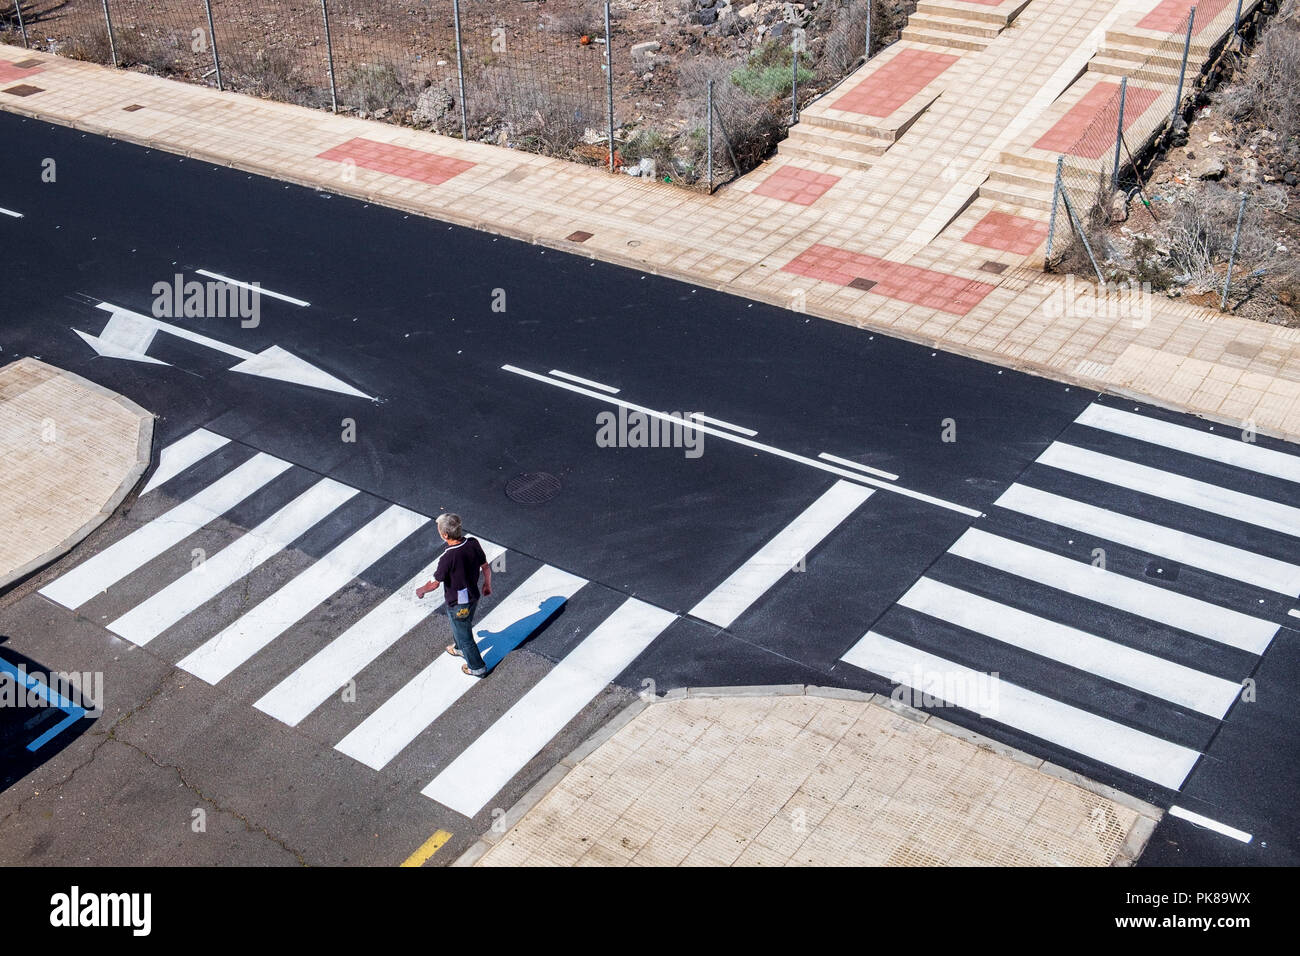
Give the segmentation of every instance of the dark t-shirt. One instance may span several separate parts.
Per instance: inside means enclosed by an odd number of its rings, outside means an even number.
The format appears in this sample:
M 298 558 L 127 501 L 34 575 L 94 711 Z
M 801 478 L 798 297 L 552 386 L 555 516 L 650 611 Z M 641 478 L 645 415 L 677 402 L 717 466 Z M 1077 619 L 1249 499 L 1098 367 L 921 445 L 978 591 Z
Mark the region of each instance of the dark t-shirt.
M 448 546 L 439 559 L 433 579 L 443 584 L 445 601 L 448 605 L 466 603 L 477 600 L 480 595 L 478 584 L 480 566 L 486 563 L 486 555 L 477 539 L 470 537 L 459 545 Z M 468 591 L 466 600 L 457 600 L 461 591 Z

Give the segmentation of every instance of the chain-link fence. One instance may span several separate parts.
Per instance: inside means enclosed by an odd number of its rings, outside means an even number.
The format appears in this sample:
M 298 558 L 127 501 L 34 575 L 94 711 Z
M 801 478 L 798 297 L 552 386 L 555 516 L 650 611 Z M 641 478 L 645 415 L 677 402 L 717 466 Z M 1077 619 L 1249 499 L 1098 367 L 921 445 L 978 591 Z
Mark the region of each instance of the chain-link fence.
M 1205 0 L 1189 9 L 1184 25 L 1160 41 L 1145 60 L 1114 82 L 1102 81 L 1087 92 L 1078 105 L 1096 109 L 1093 119 L 1074 143 L 1062 151 L 1057 166 L 1047 251 L 1047 268 L 1075 268 L 1092 272 L 1104 283 L 1097 245 L 1106 227 L 1118 217 L 1123 217 L 1131 195 L 1144 192 L 1140 162 L 1158 139 L 1183 126 L 1182 114 L 1208 50 L 1232 37 L 1243 15 L 1258 4 L 1244 0 Z
M 734 9 L 730 0 L 410 0 L 74 0 L 0 0 L 0 41 L 303 105 L 378 119 L 642 174 L 682 185 L 712 188 L 754 167 L 771 151 L 802 108 L 894 38 L 916 5 L 912 0 L 823 0 L 815 6 L 762 0 Z

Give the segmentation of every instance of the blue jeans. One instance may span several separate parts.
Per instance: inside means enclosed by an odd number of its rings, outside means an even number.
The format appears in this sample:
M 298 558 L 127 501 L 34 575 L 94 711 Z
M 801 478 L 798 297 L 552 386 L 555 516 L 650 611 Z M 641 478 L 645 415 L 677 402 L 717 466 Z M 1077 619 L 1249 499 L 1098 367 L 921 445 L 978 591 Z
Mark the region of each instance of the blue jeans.
M 450 623 L 454 642 L 470 671 L 475 676 L 482 676 L 488 672 L 479 652 L 473 633 L 472 626 L 477 600 L 463 605 L 447 604 L 446 610 Z

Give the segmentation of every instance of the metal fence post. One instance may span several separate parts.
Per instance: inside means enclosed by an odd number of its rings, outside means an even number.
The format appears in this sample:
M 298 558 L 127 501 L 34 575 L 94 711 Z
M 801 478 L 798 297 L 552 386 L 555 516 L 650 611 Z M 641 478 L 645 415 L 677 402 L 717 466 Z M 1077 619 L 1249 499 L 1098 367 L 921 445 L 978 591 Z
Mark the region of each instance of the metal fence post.
M 468 131 L 466 99 L 466 89 L 463 62 L 463 47 L 460 20 L 460 13 L 459 0 L 453 0 L 453 13 L 456 50 L 456 59 L 459 97 L 459 108 L 461 116 L 462 139 L 468 142 Z
M 321 4 L 327 48 L 327 60 L 333 113 L 338 113 L 337 93 L 334 63 L 332 49 L 332 43 L 327 4 L 327 0 L 321 0 Z
M 115 68 L 119 65 L 112 22 L 110 13 L 108 0 L 102 0 L 102 4 L 105 17 L 108 35 L 112 64 Z
M 866 59 L 870 60 L 872 53 L 872 37 L 873 15 L 873 0 L 867 0 L 866 30 L 865 47 Z
M 1221 300 L 1220 312 L 1225 311 L 1233 269 L 1235 264 L 1235 259 L 1238 249 L 1239 240 L 1247 199 L 1246 193 L 1242 192 L 1232 249 L 1229 261 L 1228 268 Z
M 792 113 L 791 126 L 795 125 L 798 121 L 798 81 L 799 53 L 798 49 L 794 49 L 792 59 L 793 66 L 792 81 Z
M 212 48 L 213 59 L 219 91 L 224 89 L 218 52 L 211 4 L 211 0 L 204 0 L 209 28 L 209 37 Z
M 1060 193 L 1062 188 L 1064 155 L 1060 155 L 1058 159 L 1049 220 L 1049 232 L 1044 262 L 1045 269 L 1050 261 L 1052 254 L 1057 213 Z
M 22 0 L 15 0 L 15 9 L 25 49 L 29 47 L 28 37 L 21 9 L 21 4 Z
M 1171 118 L 1171 127 L 1176 127 L 1180 112 L 1188 58 L 1197 8 L 1194 4 L 1190 9 L 1188 19 L 1185 42 L 1178 85 Z
M 1243 4 L 1243 0 L 1237 0 L 1234 22 L 1234 37 L 1240 37 L 1240 29 L 1241 13 Z
M 1119 189 L 1119 176 L 1121 152 L 1124 130 L 1124 120 L 1126 105 L 1127 75 L 1121 80 L 1118 123 L 1117 128 L 1112 179 L 1113 189 Z
M 1062 199 L 1073 226 L 1082 242 L 1086 252 L 1097 276 L 1099 285 L 1105 287 L 1105 278 L 1096 259 L 1081 222 L 1080 222 L 1067 193 L 1062 191 Z
M 709 77 L 707 81 L 706 94 L 707 126 L 706 143 L 708 170 L 708 179 L 709 195 L 713 193 L 714 189 L 713 134 L 713 79 Z
M 607 94 L 607 116 L 609 147 L 609 168 L 612 173 L 615 169 L 614 112 L 613 87 L 611 15 L 609 0 L 605 1 L 604 8 L 605 39 Z

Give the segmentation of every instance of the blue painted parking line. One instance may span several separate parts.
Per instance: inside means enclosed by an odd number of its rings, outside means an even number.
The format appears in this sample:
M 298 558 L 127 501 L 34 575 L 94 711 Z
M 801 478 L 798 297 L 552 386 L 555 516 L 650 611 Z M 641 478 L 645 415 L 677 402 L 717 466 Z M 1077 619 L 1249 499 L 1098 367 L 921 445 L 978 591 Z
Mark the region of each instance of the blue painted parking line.
M 33 676 L 20 669 L 5 659 L 0 658 L 0 670 L 10 674 L 18 685 L 30 692 L 35 692 L 66 715 L 62 720 L 26 745 L 26 749 L 34 752 L 55 737 L 65 729 L 86 715 L 86 710 L 70 701 Z

